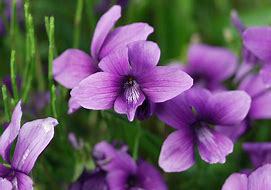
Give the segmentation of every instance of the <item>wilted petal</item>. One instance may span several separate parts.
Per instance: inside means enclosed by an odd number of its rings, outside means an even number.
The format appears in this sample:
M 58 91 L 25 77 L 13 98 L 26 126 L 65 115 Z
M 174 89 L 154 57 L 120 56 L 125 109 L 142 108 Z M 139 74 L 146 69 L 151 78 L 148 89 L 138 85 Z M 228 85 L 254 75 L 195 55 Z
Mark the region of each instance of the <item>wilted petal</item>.
M 128 90 L 130 94 L 122 95 L 119 96 L 116 100 L 114 104 L 114 110 L 118 113 L 123 114 L 127 114 L 128 119 L 129 121 L 133 121 L 136 113 L 137 108 L 144 102 L 145 98 L 144 94 L 142 92 L 135 90 L 137 89 L 131 90 L 133 89 L 126 89 Z M 132 86 L 131 88 L 133 88 Z
M 222 188 L 222 190 L 248 190 L 248 179 L 246 175 L 244 174 L 235 173 L 233 174 L 227 178 L 227 179 L 224 184 Z M 253 190 L 255 189 L 250 189 Z
M 192 77 L 195 76 L 201 76 L 206 79 L 209 80 L 221 81 L 226 79 L 233 75 L 237 65 L 237 57 L 229 50 L 225 48 L 215 47 L 205 45 L 197 44 L 191 46 L 188 53 L 188 64 L 187 69 L 188 73 L 192 75 Z
M 12 190 L 12 183 L 8 180 L 0 177 L 0 189 L 3 190 Z
M 41 153 L 49 143 L 53 137 L 54 135 L 54 127 L 58 124 L 57 120 L 49 117 L 50 118 L 35 120 L 24 124 L 22 127 L 18 136 L 17 144 L 16 145 L 12 162 L 12 167 L 19 171 L 23 172 L 27 174 L 30 172 L 34 165 L 36 160 Z
M 226 156 L 231 153 L 232 153 L 233 149 L 233 144 L 231 140 L 227 137 L 211 129 L 209 129 L 205 127 L 201 127 L 197 129 L 196 128 L 196 132 L 198 141 L 198 147 L 199 153 L 202 159 L 207 162 L 211 164 L 218 163 L 225 163 L 226 159 Z
M 68 49 L 53 61 L 53 69 L 54 79 L 59 83 L 65 87 L 68 88 L 72 88 L 76 86 L 81 80 L 96 72 L 97 70 L 96 66 L 95 66 L 94 62 L 90 56 L 84 52 L 76 49 Z
M 264 61 L 269 62 L 271 61 L 271 27 L 251 27 L 244 31 L 243 36 L 243 42 L 246 48 L 249 50 L 258 57 Z
M 146 40 L 149 35 L 149 34 L 153 32 L 153 28 L 147 24 L 145 23 L 134 23 L 128 25 L 116 28 L 116 29 L 109 33 L 104 43 L 100 53 L 100 59 L 108 55 L 112 52 L 116 50 L 124 47 L 133 42 L 134 42 L 142 40 Z
M 128 57 L 128 48 L 122 48 L 118 50 L 115 50 L 117 51 L 111 53 L 100 61 L 99 66 L 104 72 L 112 73 L 118 75 L 127 75 L 130 69 L 130 67 Z
M 79 104 L 83 107 L 89 109 L 100 110 L 109 109 L 113 107 L 114 102 L 119 94 L 120 90 L 121 90 L 122 78 L 119 76 L 112 74 L 104 72 L 98 72 L 88 77 L 79 83 L 79 85 L 72 90 L 71 93 L 72 98 L 74 98 L 78 104 Z
M 170 134 L 164 142 L 161 149 L 159 160 L 159 166 L 166 172 L 179 172 L 184 171 L 191 167 L 195 162 L 194 155 L 194 137 L 192 131 L 188 128 L 184 129 L 182 129 L 177 131 Z
M 271 164 L 267 164 L 263 166 L 254 171 L 249 177 L 248 180 L 248 190 L 271 190 Z
M 96 60 L 99 58 L 99 54 L 102 46 L 110 31 L 112 29 L 116 22 L 121 16 L 121 7 L 116 5 L 111 8 L 101 17 L 96 26 L 92 40 L 91 47 L 91 54 Z
M 132 68 L 132 71 L 134 75 L 140 75 L 146 72 L 148 73 L 149 71 L 157 65 L 160 58 L 160 50 L 157 44 L 153 42 L 149 41 L 138 41 L 132 43 L 128 45 L 128 53 L 130 64 Z
M 192 110 L 186 98 L 186 92 L 184 92 L 184 93 L 168 101 L 161 103 L 157 104 L 156 108 L 156 112 L 160 120 L 161 120 L 172 127 L 176 128 L 177 129 L 182 129 L 188 127 L 189 127 L 190 124 L 194 123 L 196 118 L 193 114 Z
M 126 183 L 129 176 L 129 173 L 126 172 L 121 170 L 114 170 L 108 173 L 110 174 L 107 175 L 107 179 L 108 185 L 110 190 L 112 189 L 113 190 L 125 190 L 127 189 L 127 185 Z
M 177 96 L 183 92 L 189 89 L 193 84 L 193 79 L 186 73 L 179 69 L 169 66 L 159 66 L 152 69 L 142 76 L 139 76 L 138 82 L 142 91 L 143 91 L 147 98 L 153 102 L 157 103 L 159 102 L 163 102 L 171 99 Z
M 21 101 L 19 101 L 14 110 L 12 116 L 11 121 L 3 133 L 0 138 L 0 153 L 2 157 L 5 161 L 10 162 L 10 149 L 13 142 L 17 136 L 19 132 L 20 128 L 20 124 L 22 115 L 21 105 Z
M 26 174 L 20 172 L 16 172 L 14 181 L 13 182 L 14 185 L 15 183 L 18 188 L 18 190 L 33 190 L 33 182 L 31 178 L 27 175 L 24 175 Z
M 70 97 L 68 104 L 69 108 L 68 110 L 68 114 L 71 114 L 75 112 L 79 109 L 80 109 L 81 105 L 80 107 L 80 103 L 79 105 L 76 100 L 74 99 L 76 98 Z
M 210 115 L 210 119 L 214 124 L 219 125 L 232 125 L 240 123 L 246 116 L 250 108 L 251 100 L 250 96 L 245 92 L 236 90 L 236 91 L 219 92 L 210 97 L 208 101 L 208 106 L 212 115 Z
M 140 185 L 143 189 L 152 190 L 167 190 L 166 184 L 158 170 L 154 167 L 148 163 L 144 161 L 140 161 L 138 164 L 138 173 L 137 171 L 138 180 L 140 181 Z

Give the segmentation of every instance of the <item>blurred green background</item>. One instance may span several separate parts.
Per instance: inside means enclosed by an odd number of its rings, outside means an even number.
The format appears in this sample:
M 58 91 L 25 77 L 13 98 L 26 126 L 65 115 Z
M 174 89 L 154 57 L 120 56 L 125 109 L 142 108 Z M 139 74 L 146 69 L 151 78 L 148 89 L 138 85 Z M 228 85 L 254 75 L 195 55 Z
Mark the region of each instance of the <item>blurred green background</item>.
M 116 25 L 121 25 L 136 22 L 146 22 L 154 27 L 154 32 L 149 38 L 158 43 L 161 49 L 161 64 L 166 64 L 173 60 L 186 61 L 186 53 L 191 42 L 199 41 L 210 44 L 228 47 L 239 56 L 241 49 L 241 41 L 237 32 L 230 23 L 230 13 L 233 9 L 237 10 L 246 25 L 271 25 L 271 0 L 265 0 L 134 0 L 128 0 L 128 5 L 124 7 L 121 20 Z M 151 162 L 156 165 L 162 141 L 170 130 L 154 118 L 142 123 L 128 123 L 125 118 L 118 116 L 111 112 L 100 112 L 81 110 L 71 116 L 66 116 L 67 106 L 67 91 L 61 87 L 57 87 L 61 94 L 57 97 L 58 113 L 60 124 L 56 131 L 55 139 L 39 160 L 32 174 L 36 185 L 36 189 L 66 189 L 68 185 L 79 176 L 84 166 L 91 169 L 93 165 L 90 154 L 92 145 L 104 139 L 119 139 L 127 143 L 133 149 L 137 127 L 141 125 L 143 132 L 140 139 L 139 156 Z M 48 41 L 44 23 L 44 16 L 55 16 L 55 43 L 58 55 L 66 49 L 74 47 L 74 32 L 79 26 L 79 42 L 76 46 L 84 51 L 89 52 L 91 38 L 97 21 L 103 12 L 96 9 L 101 2 L 97 0 L 83 0 L 83 5 L 81 25 L 75 24 L 75 14 L 78 0 L 30 0 L 31 8 L 35 25 L 36 47 L 37 51 L 36 62 L 41 65 L 41 69 L 36 68 L 36 75 L 31 90 L 32 94 L 38 91 L 44 92 L 48 89 L 46 79 L 47 75 Z M 251 167 L 249 161 L 241 148 L 241 142 L 248 140 L 256 140 L 263 141 L 268 140 L 267 132 L 271 132 L 268 128 L 269 122 L 261 121 L 256 124 L 262 128 L 254 128 L 236 144 L 234 153 L 230 155 L 225 165 L 208 165 L 199 159 L 196 165 L 186 172 L 173 174 L 163 174 L 166 180 L 170 190 L 213 190 L 220 189 L 225 179 L 233 172 L 239 171 L 243 168 Z M 16 39 L 15 44 L 11 44 L 9 35 L 0 36 L 0 78 L 9 74 L 9 67 L 10 47 L 15 45 L 17 70 L 18 75 L 22 75 L 25 62 L 25 42 L 24 27 L 18 25 L 16 32 Z M 70 131 L 73 131 L 86 142 L 83 150 L 73 150 L 66 137 Z M 46 114 L 48 107 L 39 114 L 26 116 L 25 119 L 33 119 Z M 2 109 L 0 109 L 1 123 L 4 122 Z M 43 81 L 44 87 L 40 86 L 39 80 Z M 114 1 L 108 0 L 109 4 L 113 5 Z M 4 8 L 2 3 L 1 9 L 2 13 Z

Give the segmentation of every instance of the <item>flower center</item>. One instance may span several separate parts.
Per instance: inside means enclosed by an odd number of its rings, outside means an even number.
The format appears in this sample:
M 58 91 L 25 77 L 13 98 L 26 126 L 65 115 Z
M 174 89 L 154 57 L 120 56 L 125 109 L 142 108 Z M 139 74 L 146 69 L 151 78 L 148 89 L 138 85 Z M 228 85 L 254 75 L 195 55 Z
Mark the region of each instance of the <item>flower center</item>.
M 124 95 L 126 100 L 128 104 L 135 104 L 138 100 L 140 96 L 140 92 L 138 83 L 136 81 L 133 77 L 129 76 L 124 83 Z

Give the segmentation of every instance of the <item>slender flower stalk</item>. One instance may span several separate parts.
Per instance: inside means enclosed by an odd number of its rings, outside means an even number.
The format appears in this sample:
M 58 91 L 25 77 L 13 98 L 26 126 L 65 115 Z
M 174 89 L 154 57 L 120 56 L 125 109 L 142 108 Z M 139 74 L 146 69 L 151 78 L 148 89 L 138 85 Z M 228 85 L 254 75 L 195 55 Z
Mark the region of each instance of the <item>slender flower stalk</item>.
M 8 98 L 7 89 L 5 85 L 3 85 L 2 88 L 2 95 L 4 104 L 4 108 L 6 120 L 10 120 L 10 104 Z
M 73 44 L 73 48 L 78 48 L 80 39 L 81 24 L 82 14 L 83 10 L 84 0 L 77 0 L 77 4 L 76 9 L 74 21 L 74 33 Z
M 16 103 L 19 99 L 18 89 L 17 84 L 16 76 L 15 65 L 15 52 L 16 54 L 15 50 L 12 50 L 11 54 L 10 63 L 10 69 L 11 77 L 12 89 L 15 100 Z

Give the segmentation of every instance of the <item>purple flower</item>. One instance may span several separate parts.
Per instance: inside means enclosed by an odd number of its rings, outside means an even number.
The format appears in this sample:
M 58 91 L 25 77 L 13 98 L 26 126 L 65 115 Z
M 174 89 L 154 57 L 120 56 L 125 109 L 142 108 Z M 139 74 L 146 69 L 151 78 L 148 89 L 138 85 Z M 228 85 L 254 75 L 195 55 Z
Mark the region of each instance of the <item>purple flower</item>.
M 235 128 L 231 128 L 220 126 L 219 125 L 216 129 L 224 134 L 225 134 L 234 141 L 235 141 L 242 135 L 249 130 L 251 126 L 250 125 L 253 121 L 263 119 L 270 119 L 271 117 L 271 109 L 270 111 L 271 103 L 271 92 L 270 85 L 265 83 L 260 75 L 253 74 L 249 74 L 242 80 L 238 88 L 240 90 L 246 91 L 250 96 L 252 101 L 251 102 L 251 106 L 248 114 L 241 124 L 238 124 Z
M 0 153 L 2 157 L 6 164 L 0 164 L 0 176 L 2 179 L 0 180 L 1 184 L 4 188 L 0 188 L 1 189 L 9 190 L 14 189 L 22 190 L 27 189 L 33 189 L 33 184 L 32 180 L 29 175 L 38 157 L 41 153 L 46 147 L 49 143 L 53 137 L 54 133 L 54 127 L 58 124 L 57 120 L 52 118 L 40 119 L 25 123 L 20 129 L 20 124 L 22 115 L 21 106 L 21 102 L 19 102 L 15 108 L 12 117 L 11 121 L 4 131 L 0 138 Z M 10 157 L 10 153 L 11 147 L 13 143 L 17 136 L 18 136 L 12 160 Z M 6 167 L 7 163 L 10 167 Z
M 258 65 L 262 65 L 262 64 L 258 57 L 254 54 L 248 49 L 243 45 L 242 54 L 243 59 L 241 64 L 238 69 L 235 77 L 235 81 L 237 82 L 243 79 L 248 74 L 252 72 L 256 69 L 254 67 Z M 240 19 L 238 14 L 234 9 L 231 14 L 231 19 L 232 23 L 237 30 L 243 39 L 243 33 L 247 28 Z
M 222 188 L 222 190 L 271 190 L 271 164 L 267 164 L 259 168 L 247 176 L 246 174 L 235 173 L 228 177 L 228 178 L 225 182 Z
M 117 150 L 111 145 L 104 141 L 94 146 L 94 152 L 98 166 L 99 166 L 105 171 L 107 171 L 106 179 L 110 189 L 119 190 L 128 190 L 126 189 L 133 190 L 139 189 L 152 190 L 154 189 L 159 190 L 166 190 L 167 188 L 163 179 L 159 172 L 151 165 L 144 161 L 135 162 L 132 158 L 126 151 L 122 150 Z
M 225 48 L 217 47 L 210 46 L 201 44 L 194 44 L 189 48 L 188 57 L 188 64 L 185 66 L 184 71 L 191 75 L 194 80 L 196 85 L 207 88 L 210 90 L 220 90 L 225 88 L 221 83 L 233 75 L 236 69 L 237 63 L 237 57 L 229 50 Z
M 71 89 L 75 87 L 82 80 L 86 78 L 92 74 L 99 71 L 97 64 L 104 57 L 120 48 L 124 47 L 128 44 L 135 41 L 142 40 L 146 40 L 149 34 L 153 32 L 153 28 L 145 23 L 135 23 L 119 27 L 113 30 L 112 29 L 116 22 L 121 16 L 121 10 L 120 6 L 114 6 L 106 12 L 100 19 L 97 24 L 92 40 L 91 47 L 91 51 L 90 55 L 80 50 L 76 49 L 68 49 L 57 58 L 54 60 L 53 69 L 54 76 L 55 80 L 65 87 Z M 69 113 L 73 112 L 79 108 L 79 106 L 74 100 L 70 100 L 69 105 L 70 106 Z
M 160 50 L 156 43 L 147 41 L 139 41 L 128 44 L 128 47 L 120 49 L 109 55 L 100 61 L 99 66 L 103 72 L 96 73 L 81 81 L 71 92 L 71 96 L 84 108 L 98 110 L 104 110 L 113 108 L 118 113 L 123 114 L 127 114 L 129 121 L 133 121 L 137 108 L 143 104 L 144 100 L 148 100 L 154 103 L 163 102 L 175 97 L 191 87 L 193 82 L 191 77 L 181 70 L 168 66 L 157 66 L 160 56 Z
M 91 190 L 89 189 L 98 190 L 109 190 L 109 188 L 106 179 L 106 172 L 102 170 L 98 169 L 92 172 L 89 172 L 85 170 L 83 172 L 77 181 L 70 186 L 69 189 L 70 190 Z
M 247 93 L 240 91 L 232 91 L 212 93 L 207 90 L 199 88 L 193 88 L 175 98 L 159 105 L 157 105 L 157 115 L 164 122 L 177 130 L 169 135 L 163 144 L 162 147 L 159 159 L 159 165 L 167 172 L 181 172 L 191 167 L 195 163 L 194 152 L 195 145 L 197 147 L 201 158 L 208 163 L 224 163 L 226 160 L 226 156 L 233 151 L 233 142 L 225 135 L 212 128 L 218 125 L 222 126 L 233 127 L 241 122 L 247 114 L 249 109 L 251 100 Z
M 250 120 L 265 119 L 270 119 L 271 117 L 271 109 L 270 111 L 271 103 L 271 92 L 270 85 L 264 82 L 263 78 L 260 75 L 250 74 L 243 80 L 238 88 L 238 89 L 246 91 L 251 97 L 252 99 L 251 107 L 248 116 Z
M 271 164 L 271 143 L 267 142 L 265 143 L 244 143 L 243 145 L 243 149 L 249 154 L 251 162 L 252 162 L 255 168 L 257 168 L 268 163 Z

